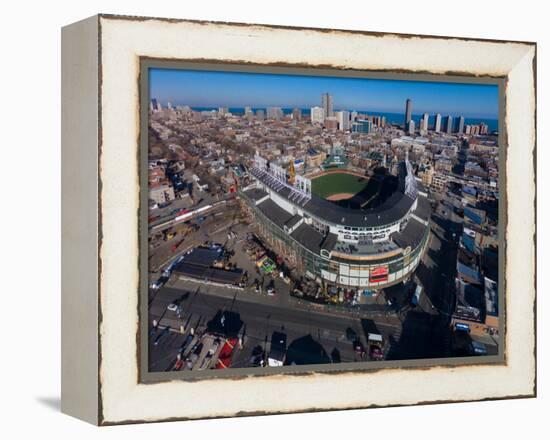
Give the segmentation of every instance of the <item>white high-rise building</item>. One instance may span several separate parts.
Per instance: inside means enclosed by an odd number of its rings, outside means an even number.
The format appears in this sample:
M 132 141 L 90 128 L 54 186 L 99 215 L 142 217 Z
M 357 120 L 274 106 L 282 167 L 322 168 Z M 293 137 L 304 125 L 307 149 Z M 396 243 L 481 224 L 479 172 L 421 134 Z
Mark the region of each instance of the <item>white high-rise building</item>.
M 427 133 L 428 129 L 429 113 L 424 113 L 421 123 L 420 127 L 421 128 L 419 129 Z
M 345 131 L 349 130 L 351 126 L 350 121 L 350 113 L 347 111 L 339 111 L 334 113 L 337 119 L 339 127 L 339 130 L 344 131 Z
M 324 109 L 321 107 L 312 107 L 310 111 L 311 113 L 311 123 L 314 124 L 318 124 L 322 125 L 324 122 L 325 116 Z
M 435 117 L 434 130 L 435 132 L 439 133 L 441 130 L 441 121 L 442 119 L 441 114 L 437 113 Z
M 405 116 L 405 128 L 408 128 L 409 124 L 409 123 L 412 119 L 412 101 L 409 97 L 406 101 Z
M 464 127 L 465 119 L 463 116 L 459 116 L 457 126 L 457 133 L 459 134 L 463 134 L 464 130 Z
M 268 110 L 266 115 L 268 119 L 270 119 L 279 120 L 283 118 L 283 112 L 281 108 L 279 107 L 270 107 L 266 109 Z
M 408 124 L 408 132 L 410 135 L 414 135 L 415 131 L 415 124 L 414 120 L 411 119 Z
M 446 133 L 450 134 L 452 133 L 452 129 L 453 119 L 451 115 L 448 115 L 446 119 L 446 124 L 445 129 Z

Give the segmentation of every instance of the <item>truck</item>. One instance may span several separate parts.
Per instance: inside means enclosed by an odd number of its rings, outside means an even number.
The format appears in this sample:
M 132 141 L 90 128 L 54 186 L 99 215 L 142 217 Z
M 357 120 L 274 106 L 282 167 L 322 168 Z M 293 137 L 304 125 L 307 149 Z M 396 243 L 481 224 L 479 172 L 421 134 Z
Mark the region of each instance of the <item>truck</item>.
M 424 288 L 420 285 L 417 285 L 414 293 L 411 299 L 411 304 L 414 306 L 418 306 L 420 301 L 420 297 L 422 293 L 423 289 Z
M 286 353 L 287 335 L 281 332 L 274 331 L 271 338 L 271 345 L 268 357 L 268 367 L 274 367 L 283 366 L 286 357 Z
M 367 337 L 369 356 L 370 360 L 378 361 L 383 359 L 383 339 L 382 335 L 373 333 L 368 333 L 368 339 Z

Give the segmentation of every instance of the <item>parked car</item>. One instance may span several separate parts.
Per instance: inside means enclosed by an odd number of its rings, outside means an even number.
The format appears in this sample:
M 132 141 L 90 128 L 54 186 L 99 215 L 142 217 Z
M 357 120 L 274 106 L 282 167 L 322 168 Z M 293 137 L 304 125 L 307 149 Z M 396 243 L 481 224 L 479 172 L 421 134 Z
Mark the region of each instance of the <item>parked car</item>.
M 346 330 L 346 337 L 348 341 L 352 341 L 352 342 L 358 339 L 357 333 L 350 327 L 349 326 Z
M 365 349 L 363 344 L 362 343 L 359 339 L 357 339 L 353 341 L 353 348 L 356 354 L 362 357 L 363 357 L 365 353 Z
M 193 336 L 192 334 L 188 334 L 184 340 L 182 344 L 179 349 L 178 348 L 179 353 L 183 353 L 192 341 L 193 340 Z
M 170 327 L 166 327 L 161 331 L 155 339 L 153 343 L 154 346 L 158 346 L 163 337 L 167 335 L 169 333 L 170 329 Z
M 251 356 L 249 362 L 251 366 L 256 367 L 263 367 L 265 364 L 264 356 L 264 352 L 263 348 L 259 345 L 258 345 L 253 348 Z
M 208 353 L 212 356 L 218 349 L 220 345 L 221 341 L 219 338 L 216 338 L 210 348 Z
M 267 288 L 267 294 L 270 295 L 274 295 L 275 293 L 275 285 L 274 280 L 271 280 L 268 285 Z
M 186 366 L 188 369 L 192 369 L 198 359 L 203 347 L 203 343 L 197 343 L 192 349 L 189 355 L 187 356 L 186 361 Z

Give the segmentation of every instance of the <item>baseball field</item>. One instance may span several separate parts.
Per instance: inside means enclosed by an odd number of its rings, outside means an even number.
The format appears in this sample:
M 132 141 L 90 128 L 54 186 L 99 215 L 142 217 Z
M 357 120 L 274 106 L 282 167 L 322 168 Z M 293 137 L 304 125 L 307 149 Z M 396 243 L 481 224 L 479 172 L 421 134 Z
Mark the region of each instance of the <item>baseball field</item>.
M 364 190 L 367 186 L 369 179 L 365 177 L 361 177 L 356 175 L 344 172 L 334 172 L 332 173 L 327 173 L 313 179 L 312 182 L 312 192 L 322 198 L 335 201 L 350 198 Z

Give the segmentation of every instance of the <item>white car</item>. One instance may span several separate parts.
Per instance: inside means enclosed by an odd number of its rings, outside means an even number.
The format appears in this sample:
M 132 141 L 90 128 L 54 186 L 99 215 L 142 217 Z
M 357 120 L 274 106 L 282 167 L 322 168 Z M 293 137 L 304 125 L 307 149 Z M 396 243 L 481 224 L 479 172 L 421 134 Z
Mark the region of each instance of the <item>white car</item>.
M 172 304 L 169 304 L 167 308 L 168 310 L 173 312 L 177 312 L 178 308 L 178 305 L 174 303 L 170 303 Z

